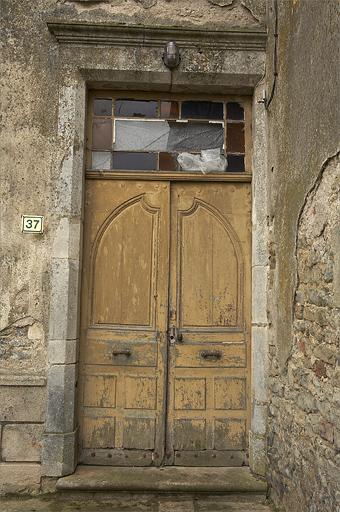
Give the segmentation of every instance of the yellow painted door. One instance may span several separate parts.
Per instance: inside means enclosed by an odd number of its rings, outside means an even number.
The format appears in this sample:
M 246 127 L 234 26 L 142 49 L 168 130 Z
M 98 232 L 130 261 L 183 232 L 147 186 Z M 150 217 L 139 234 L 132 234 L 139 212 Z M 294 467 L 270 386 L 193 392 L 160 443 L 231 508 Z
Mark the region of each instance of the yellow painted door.
M 169 250 L 169 184 L 165 182 L 98 180 L 87 180 L 85 210 L 84 251 L 83 259 L 80 370 L 80 451 L 79 458 L 81 463 L 97 465 L 159 465 L 163 459 L 164 443 L 166 342 L 168 302 Z
M 80 420 L 80 462 L 95 465 L 214 465 L 226 466 L 247 464 L 247 435 L 249 424 L 250 243 L 251 239 L 250 213 L 251 199 L 249 183 L 181 182 L 89 179 L 86 188 L 82 297 L 79 416 Z
M 166 445 L 166 463 L 187 466 L 238 466 L 247 464 L 247 441 L 249 422 L 249 369 L 250 297 L 251 197 L 250 184 L 244 183 L 183 183 L 173 184 L 171 188 L 171 230 L 169 334 L 168 411 Z

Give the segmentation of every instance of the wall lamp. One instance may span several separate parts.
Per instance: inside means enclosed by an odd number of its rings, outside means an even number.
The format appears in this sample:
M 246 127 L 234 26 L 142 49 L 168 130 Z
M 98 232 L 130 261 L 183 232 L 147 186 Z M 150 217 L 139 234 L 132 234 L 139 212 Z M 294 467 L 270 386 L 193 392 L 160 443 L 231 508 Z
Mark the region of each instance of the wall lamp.
M 177 46 L 176 42 L 171 41 L 166 44 L 166 45 L 164 49 L 163 57 L 163 61 L 166 67 L 170 69 L 174 69 L 178 67 L 180 63 L 181 59 L 181 57 L 178 46 Z

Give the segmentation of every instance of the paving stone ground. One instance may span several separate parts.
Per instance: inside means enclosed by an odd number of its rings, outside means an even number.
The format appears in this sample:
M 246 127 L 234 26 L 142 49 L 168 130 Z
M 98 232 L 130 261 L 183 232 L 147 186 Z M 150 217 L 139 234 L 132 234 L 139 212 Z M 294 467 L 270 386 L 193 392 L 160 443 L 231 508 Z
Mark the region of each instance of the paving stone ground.
M 90 494 L 86 498 L 54 497 L 35 497 L 31 498 L 19 497 L 6 498 L 0 499 L 0 512 L 7 512 L 127 512 L 271 512 L 272 508 L 266 503 L 263 496 L 236 495 L 228 496 L 150 496 L 136 497 L 125 495 L 97 499 Z

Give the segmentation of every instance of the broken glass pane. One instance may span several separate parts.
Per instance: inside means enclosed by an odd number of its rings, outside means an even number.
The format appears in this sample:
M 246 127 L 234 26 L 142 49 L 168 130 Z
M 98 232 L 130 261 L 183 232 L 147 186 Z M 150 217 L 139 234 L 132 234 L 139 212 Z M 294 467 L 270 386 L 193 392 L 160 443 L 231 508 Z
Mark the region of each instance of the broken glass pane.
M 227 147 L 228 151 L 238 153 L 245 153 L 245 142 L 244 127 L 244 123 L 227 123 Z
M 203 149 L 219 148 L 223 148 L 224 130 L 223 124 L 207 123 L 200 122 L 186 123 L 171 121 L 139 121 L 117 120 L 115 123 L 115 140 L 114 149 L 117 151 L 152 151 L 175 152 L 184 151 L 199 151 Z
M 227 119 L 230 120 L 243 120 L 244 118 L 244 110 L 242 105 L 236 102 L 228 102 L 227 105 Z
M 159 170 L 166 171 L 176 171 L 180 168 L 179 167 L 177 160 L 177 154 L 167 153 L 160 153 L 159 156 Z
M 92 148 L 95 149 L 108 149 L 108 150 L 112 149 L 112 119 L 93 119 L 92 138 Z
M 179 107 L 178 102 L 170 101 L 161 101 L 161 106 L 160 117 L 164 119 L 178 119 L 179 115 Z
M 158 157 L 157 153 L 131 152 L 113 152 L 113 169 L 132 170 L 157 170 Z
M 227 156 L 227 160 L 228 164 L 227 171 L 236 172 L 241 172 L 245 170 L 244 157 L 244 155 L 233 155 L 228 153 Z
M 97 98 L 99 99 L 94 99 L 94 115 L 99 116 L 111 116 L 112 114 L 112 101 L 111 99 Z
M 184 123 L 168 122 L 170 129 L 168 138 L 167 149 L 170 151 L 197 151 L 214 148 L 223 148 L 224 130 L 223 124 L 199 123 Z
M 92 164 L 91 168 L 94 169 L 107 170 L 112 168 L 111 163 L 111 159 L 112 155 L 111 152 L 98 152 L 92 151 Z
M 121 99 L 115 99 L 115 117 L 129 117 L 152 118 L 158 118 L 158 101 L 139 100 Z
M 183 101 L 182 104 L 181 115 L 182 119 L 200 119 L 223 120 L 223 103 L 212 102 L 206 101 Z

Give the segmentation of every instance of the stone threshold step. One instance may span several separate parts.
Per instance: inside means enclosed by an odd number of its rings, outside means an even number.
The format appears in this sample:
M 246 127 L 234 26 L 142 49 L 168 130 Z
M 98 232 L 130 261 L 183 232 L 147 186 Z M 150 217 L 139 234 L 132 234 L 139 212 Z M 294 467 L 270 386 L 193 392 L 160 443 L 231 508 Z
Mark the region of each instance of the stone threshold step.
M 266 493 L 267 483 L 263 479 L 253 476 L 248 467 L 237 468 L 233 467 L 163 467 L 159 468 L 153 467 L 112 467 L 90 466 L 78 466 L 74 474 L 58 479 L 57 484 L 57 490 L 70 491 L 103 491 L 163 492 L 174 493 L 182 492 L 199 493 Z

